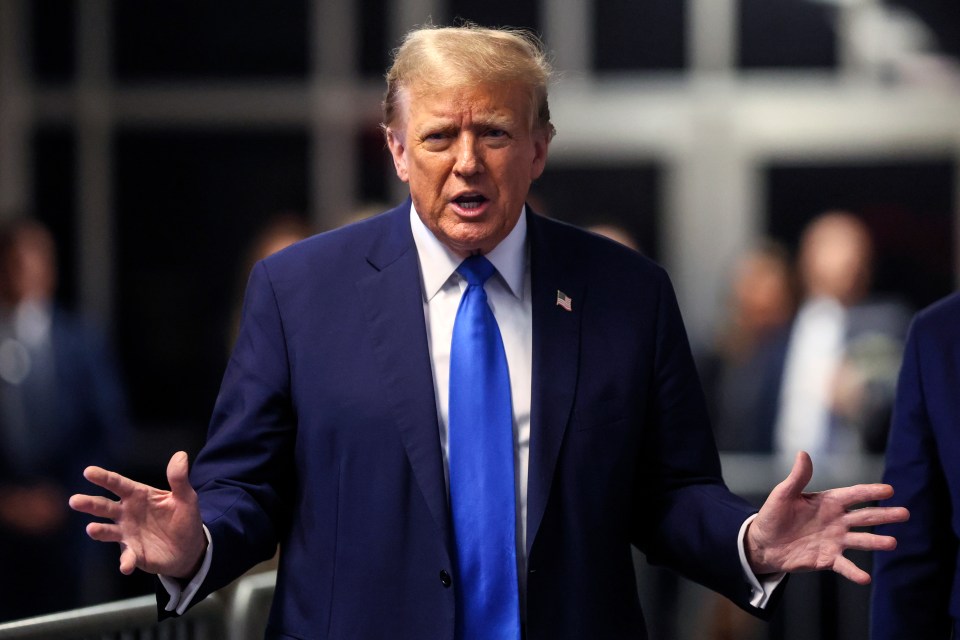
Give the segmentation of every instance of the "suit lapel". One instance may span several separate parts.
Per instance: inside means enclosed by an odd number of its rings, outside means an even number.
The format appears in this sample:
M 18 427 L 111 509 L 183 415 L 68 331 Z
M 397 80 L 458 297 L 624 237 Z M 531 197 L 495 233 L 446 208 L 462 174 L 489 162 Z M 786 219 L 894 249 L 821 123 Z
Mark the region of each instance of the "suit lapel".
M 396 422 L 416 480 L 448 548 L 450 544 L 449 517 L 440 443 L 432 370 L 427 342 L 417 254 L 408 221 L 409 202 L 387 214 L 391 219 L 386 232 L 378 236 L 367 257 L 374 273 L 358 282 L 359 292 L 370 327 L 378 366 Z
M 528 215 L 528 234 L 531 258 L 532 313 L 533 333 L 530 455 L 527 498 L 527 554 L 531 550 L 546 508 L 564 435 L 569 421 L 576 385 L 580 351 L 580 327 L 586 289 L 583 277 L 572 268 L 572 257 L 564 252 L 561 239 L 552 233 L 551 222 L 534 215 Z M 569 297 L 571 310 L 567 310 L 557 302 L 560 293 Z

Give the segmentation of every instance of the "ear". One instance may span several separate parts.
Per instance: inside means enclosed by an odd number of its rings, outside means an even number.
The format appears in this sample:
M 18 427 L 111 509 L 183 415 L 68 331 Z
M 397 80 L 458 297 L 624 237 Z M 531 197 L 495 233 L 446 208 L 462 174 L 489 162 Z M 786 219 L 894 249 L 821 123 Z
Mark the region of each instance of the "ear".
M 535 154 L 533 160 L 531 168 L 531 180 L 535 180 L 539 178 L 545 169 L 550 139 L 550 133 L 546 130 L 538 130 L 534 132 L 533 141 Z
M 388 127 L 386 130 L 386 140 L 394 162 L 396 172 L 400 180 L 404 182 L 408 182 L 409 177 L 407 169 L 407 157 L 405 151 L 404 132 L 395 130 Z

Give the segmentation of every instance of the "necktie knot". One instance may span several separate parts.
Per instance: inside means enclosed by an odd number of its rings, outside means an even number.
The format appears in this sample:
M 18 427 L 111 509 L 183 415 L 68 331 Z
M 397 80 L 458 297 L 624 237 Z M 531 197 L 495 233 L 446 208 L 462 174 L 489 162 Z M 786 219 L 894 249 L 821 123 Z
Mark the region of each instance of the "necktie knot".
M 469 285 L 483 285 L 495 271 L 495 267 L 483 255 L 474 255 L 467 258 L 458 266 L 457 271 L 460 275 L 466 279 Z

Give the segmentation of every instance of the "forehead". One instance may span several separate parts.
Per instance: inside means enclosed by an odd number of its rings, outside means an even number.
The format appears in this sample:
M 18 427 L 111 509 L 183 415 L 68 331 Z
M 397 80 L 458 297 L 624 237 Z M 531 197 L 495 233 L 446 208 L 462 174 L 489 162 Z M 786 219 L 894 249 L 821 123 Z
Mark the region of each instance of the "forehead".
M 530 98 L 530 89 L 519 83 L 482 83 L 482 84 L 439 87 L 417 84 L 402 92 L 400 104 L 404 116 L 418 121 L 426 119 L 458 119 L 468 115 L 472 118 L 485 118 L 506 119 L 522 121 L 528 120 L 532 121 L 532 102 Z

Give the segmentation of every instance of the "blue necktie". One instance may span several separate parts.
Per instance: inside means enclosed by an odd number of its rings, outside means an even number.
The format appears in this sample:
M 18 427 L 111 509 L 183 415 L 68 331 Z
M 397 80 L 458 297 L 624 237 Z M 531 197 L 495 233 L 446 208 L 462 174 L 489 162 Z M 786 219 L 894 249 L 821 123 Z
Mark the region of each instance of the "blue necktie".
M 511 397 L 507 361 L 498 325 L 488 304 L 483 284 L 496 270 L 483 256 L 470 256 L 456 269 L 467 281 L 468 285 L 461 299 L 454 326 L 451 350 L 449 400 L 449 460 L 450 494 L 457 554 L 457 640 L 518 640 L 520 636 L 516 550 L 514 464 Z

